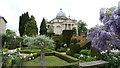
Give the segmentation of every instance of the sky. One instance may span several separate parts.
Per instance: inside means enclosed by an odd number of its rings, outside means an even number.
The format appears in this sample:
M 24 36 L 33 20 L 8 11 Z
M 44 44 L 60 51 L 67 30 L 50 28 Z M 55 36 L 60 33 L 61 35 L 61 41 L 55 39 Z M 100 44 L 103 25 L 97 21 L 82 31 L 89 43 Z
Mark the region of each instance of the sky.
M 118 6 L 118 3 L 120 0 L 0 0 L 0 15 L 4 17 L 7 21 L 8 22 L 6 28 L 9 29 L 14 30 L 12 31 L 18 32 L 19 22 L 19 16 L 20 16 L 24 13 L 28 11 L 30 16 L 32 15 L 34 16 L 37 23 L 38 28 L 40 27 L 40 23 L 41 23 L 43 17 L 48 21 L 49 21 L 56 17 L 57 13 L 61 10 L 59 9 L 62 8 L 62 10 L 66 15 L 68 18 L 70 14 L 70 18 L 72 19 L 81 20 L 87 23 L 87 28 L 89 28 L 93 27 L 98 24 L 100 25 L 101 24 L 99 20 L 99 16 L 100 8 L 109 8 L 114 6 Z

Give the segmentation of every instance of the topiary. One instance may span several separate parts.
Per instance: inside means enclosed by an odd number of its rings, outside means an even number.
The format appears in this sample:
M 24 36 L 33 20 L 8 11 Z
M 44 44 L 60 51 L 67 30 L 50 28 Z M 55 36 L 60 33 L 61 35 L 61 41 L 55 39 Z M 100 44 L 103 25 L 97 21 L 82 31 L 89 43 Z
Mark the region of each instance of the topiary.
M 72 56 L 76 53 L 79 53 L 80 49 L 80 44 L 79 43 L 75 44 L 71 43 L 70 46 L 70 53 Z
M 63 30 L 63 34 L 62 32 L 63 37 L 61 38 L 63 38 L 63 42 L 69 45 L 70 43 L 71 38 L 73 34 L 73 31 L 71 30 Z

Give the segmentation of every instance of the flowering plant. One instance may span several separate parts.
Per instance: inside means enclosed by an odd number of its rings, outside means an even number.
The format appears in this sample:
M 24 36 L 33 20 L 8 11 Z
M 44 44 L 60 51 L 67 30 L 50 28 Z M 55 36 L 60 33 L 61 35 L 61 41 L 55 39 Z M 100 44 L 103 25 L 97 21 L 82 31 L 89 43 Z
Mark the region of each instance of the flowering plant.
M 112 49 L 110 48 L 120 49 L 120 8 L 113 7 L 111 8 L 102 8 L 100 11 L 100 21 L 104 24 L 101 26 L 96 26 L 93 28 L 92 28 L 88 31 L 87 38 L 87 39 L 91 39 L 90 40 L 92 39 L 92 45 L 93 47 L 101 51 L 105 51 L 106 50 L 110 51 Z

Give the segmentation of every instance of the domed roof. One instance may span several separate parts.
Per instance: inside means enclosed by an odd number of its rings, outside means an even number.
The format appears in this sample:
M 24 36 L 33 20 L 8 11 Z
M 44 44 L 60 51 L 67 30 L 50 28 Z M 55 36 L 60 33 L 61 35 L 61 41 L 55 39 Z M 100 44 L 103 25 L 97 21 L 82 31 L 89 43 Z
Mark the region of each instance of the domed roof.
M 62 13 L 62 9 L 60 9 L 60 11 L 56 16 L 56 18 L 65 17 L 66 19 L 66 15 L 63 11 Z

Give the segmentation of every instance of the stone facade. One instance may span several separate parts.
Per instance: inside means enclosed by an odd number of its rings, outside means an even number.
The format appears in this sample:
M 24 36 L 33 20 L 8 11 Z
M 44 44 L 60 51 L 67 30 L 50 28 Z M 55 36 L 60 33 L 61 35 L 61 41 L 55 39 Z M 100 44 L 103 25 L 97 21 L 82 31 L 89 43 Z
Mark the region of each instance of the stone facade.
M 6 33 L 6 24 L 7 22 L 4 17 L 0 16 L 0 34 L 2 34 Z
M 71 29 L 75 28 L 77 32 L 77 23 L 76 25 L 77 21 L 78 20 L 71 19 L 69 18 L 71 17 L 67 18 L 64 12 L 63 13 L 61 9 L 60 12 L 55 16 L 57 17 L 46 23 L 47 30 L 48 29 L 49 31 L 49 29 L 52 25 L 53 30 L 56 35 L 58 35 L 62 34 L 62 31 L 65 30 L 73 30 Z

